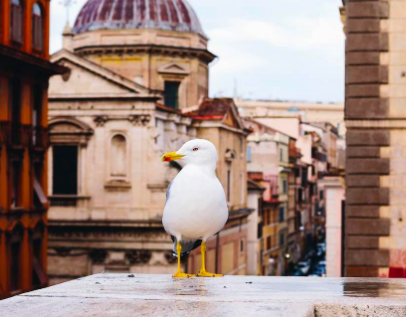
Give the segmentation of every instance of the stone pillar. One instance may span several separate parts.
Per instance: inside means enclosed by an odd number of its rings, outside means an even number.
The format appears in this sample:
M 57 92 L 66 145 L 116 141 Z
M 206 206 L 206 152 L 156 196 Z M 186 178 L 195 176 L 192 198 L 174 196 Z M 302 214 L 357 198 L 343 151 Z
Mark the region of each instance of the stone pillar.
M 365 1 L 347 0 L 346 7 L 347 16 L 346 29 L 347 34 L 346 53 L 346 101 L 347 151 L 346 236 L 345 245 L 346 249 L 345 262 L 347 276 L 406 276 L 406 246 L 406 228 L 404 221 L 406 214 L 406 57 L 406 2 L 399 0 L 386 1 L 374 0 Z

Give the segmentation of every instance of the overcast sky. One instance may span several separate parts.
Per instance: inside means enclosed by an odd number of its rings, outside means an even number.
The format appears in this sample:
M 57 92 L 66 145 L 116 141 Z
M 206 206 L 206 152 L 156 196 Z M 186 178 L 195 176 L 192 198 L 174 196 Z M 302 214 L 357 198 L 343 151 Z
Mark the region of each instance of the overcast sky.
M 254 99 L 275 99 L 309 101 L 342 102 L 344 98 L 344 37 L 338 9 L 342 1 L 337 0 L 189 0 L 197 13 L 205 31 L 210 38 L 209 49 L 220 58 L 212 63 L 210 78 L 210 96 L 233 96 L 236 87 L 238 97 Z M 66 21 L 66 11 L 59 0 L 52 0 L 51 5 L 51 53 L 61 49 L 61 34 Z M 72 26 L 80 9 L 87 0 L 76 0 L 70 11 L 70 22 Z

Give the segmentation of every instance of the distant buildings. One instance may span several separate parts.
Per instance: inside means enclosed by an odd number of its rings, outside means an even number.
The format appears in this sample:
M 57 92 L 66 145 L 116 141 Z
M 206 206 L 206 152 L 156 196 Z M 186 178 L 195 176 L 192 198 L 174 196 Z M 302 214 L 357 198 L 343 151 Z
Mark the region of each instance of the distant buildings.
M 48 79 L 53 75 L 62 73 L 65 69 L 50 63 L 48 51 L 49 33 L 49 1 L 13 1 L 0 1 L 1 16 L 0 25 L 0 189 L 0 299 L 6 297 L 46 286 L 48 282 L 47 274 L 47 211 L 48 207 L 46 171 L 47 167 L 46 150 L 48 145 L 47 98 Z
M 326 206 L 323 181 L 324 177 L 332 175 L 339 179 L 343 171 L 345 151 L 337 130 L 332 124 L 323 122 L 309 123 L 302 122 L 302 114 L 272 115 L 257 115 L 255 111 L 251 109 L 251 117 L 243 119 L 247 128 L 252 131 L 248 138 L 248 153 L 247 160 L 250 181 L 254 183 L 249 185 L 249 206 L 257 210 L 257 215 L 253 214 L 249 217 L 249 244 L 255 255 L 248 261 L 250 274 L 277 275 L 292 274 L 296 264 L 315 247 L 315 243 L 324 240 L 326 219 L 329 215 Z M 252 222 L 258 222 L 256 234 L 250 233 L 256 229 Z

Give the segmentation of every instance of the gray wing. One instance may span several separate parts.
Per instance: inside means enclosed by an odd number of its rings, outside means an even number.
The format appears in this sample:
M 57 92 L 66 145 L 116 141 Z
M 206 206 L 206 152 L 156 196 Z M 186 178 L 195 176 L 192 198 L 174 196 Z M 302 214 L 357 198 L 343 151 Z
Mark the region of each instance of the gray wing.
M 181 256 L 181 257 L 188 254 L 193 250 L 197 248 L 201 245 L 202 241 L 203 240 L 182 240 L 180 241 L 182 249 Z M 171 237 L 174 244 L 173 247 L 174 256 L 176 257 L 178 256 L 176 248 L 177 246 L 177 241 L 176 237 L 172 236 Z
M 170 182 L 167 188 L 166 197 L 166 199 L 165 206 L 168 201 L 170 196 L 170 189 L 172 185 L 173 182 L 174 181 Z

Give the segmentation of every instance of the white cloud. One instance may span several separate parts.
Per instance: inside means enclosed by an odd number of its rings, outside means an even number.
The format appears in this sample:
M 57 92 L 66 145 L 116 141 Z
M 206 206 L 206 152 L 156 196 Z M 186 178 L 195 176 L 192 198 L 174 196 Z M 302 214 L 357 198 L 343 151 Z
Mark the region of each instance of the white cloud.
M 220 28 L 213 29 L 208 31 L 211 38 L 215 41 L 229 42 L 233 44 L 245 42 L 262 42 L 274 47 L 303 50 L 314 50 L 338 48 L 341 47 L 344 36 L 338 18 L 337 20 L 325 18 L 311 19 L 300 18 L 302 19 L 293 19 L 284 25 L 280 25 L 270 22 L 257 20 L 235 19 L 230 20 L 228 24 Z

